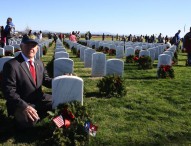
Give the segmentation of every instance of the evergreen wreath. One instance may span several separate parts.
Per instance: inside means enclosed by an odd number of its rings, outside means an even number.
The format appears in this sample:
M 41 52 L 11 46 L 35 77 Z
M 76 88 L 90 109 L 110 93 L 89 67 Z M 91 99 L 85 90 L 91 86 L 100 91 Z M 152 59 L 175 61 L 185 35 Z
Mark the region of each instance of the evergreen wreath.
M 167 65 L 161 65 L 158 70 L 158 72 L 157 70 L 158 78 L 174 78 L 175 77 L 173 68 L 171 67 L 173 66 Z

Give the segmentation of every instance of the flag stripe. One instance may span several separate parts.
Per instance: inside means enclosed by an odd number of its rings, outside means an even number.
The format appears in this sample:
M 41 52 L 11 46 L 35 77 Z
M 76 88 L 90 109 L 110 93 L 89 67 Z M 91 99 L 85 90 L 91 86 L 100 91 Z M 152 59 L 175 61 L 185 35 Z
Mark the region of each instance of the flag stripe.
M 62 116 L 60 115 L 61 116 L 57 116 L 57 117 L 53 119 L 54 123 L 56 124 L 58 128 L 62 127 L 64 124 L 64 122 Z

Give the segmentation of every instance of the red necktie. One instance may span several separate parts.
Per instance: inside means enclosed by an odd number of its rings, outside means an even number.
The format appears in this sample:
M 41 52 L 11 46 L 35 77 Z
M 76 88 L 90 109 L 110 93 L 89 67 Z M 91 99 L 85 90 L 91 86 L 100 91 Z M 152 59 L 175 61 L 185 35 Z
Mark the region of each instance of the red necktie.
M 35 83 L 36 85 L 36 73 L 35 68 L 32 62 L 32 60 L 27 61 L 29 62 L 29 69 Z

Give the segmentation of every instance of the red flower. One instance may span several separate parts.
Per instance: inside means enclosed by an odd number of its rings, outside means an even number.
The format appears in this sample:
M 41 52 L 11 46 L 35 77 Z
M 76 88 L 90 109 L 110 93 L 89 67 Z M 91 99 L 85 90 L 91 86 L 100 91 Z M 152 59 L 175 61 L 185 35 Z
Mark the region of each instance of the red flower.
M 162 70 L 165 72 L 169 71 L 171 67 L 172 66 L 166 65 L 161 65 Z
M 133 60 L 136 61 L 140 59 L 138 57 L 134 57 Z
M 64 119 L 64 125 L 67 129 L 71 124 L 70 121 L 68 119 Z
M 15 52 L 21 51 L 21 50 L 16 48 L 14 51 Z
M 70 111 L 69 112 L 67 108 L 64 108 L 63 114 L 63 118 L 64 116 L 67 120 L 67 118 L 70 119 L 74 119 L 75 118 L 74 114 Z
M 74 119 L 75 117 L 72 112 L 69 112 L 68 114 L 71 119 Z

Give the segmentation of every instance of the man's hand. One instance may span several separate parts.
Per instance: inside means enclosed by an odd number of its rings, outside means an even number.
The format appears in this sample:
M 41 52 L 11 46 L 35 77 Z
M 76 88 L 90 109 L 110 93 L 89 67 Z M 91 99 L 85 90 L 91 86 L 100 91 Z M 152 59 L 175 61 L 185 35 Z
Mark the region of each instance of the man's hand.
M 34 122 L 39 120 L 40 119 L 38 115 L 36 110 L 31 106 L 26 106 L 28 107 L 24 110 L 25 114 L 29 117 L 28 118 Z

